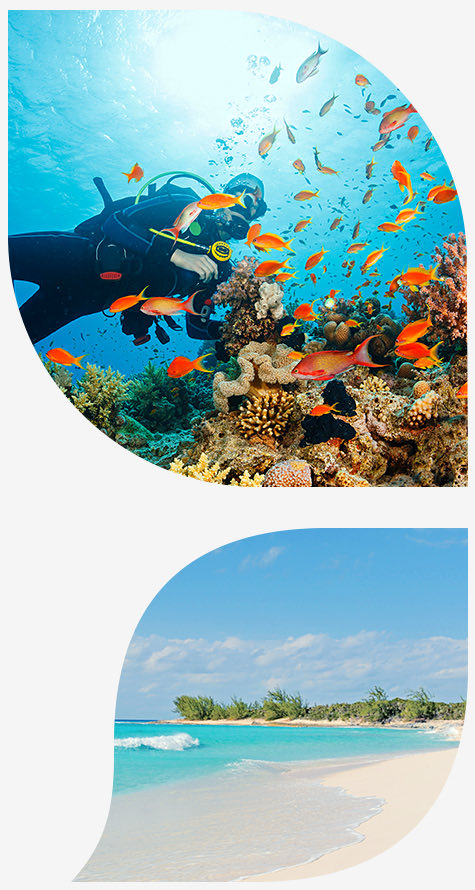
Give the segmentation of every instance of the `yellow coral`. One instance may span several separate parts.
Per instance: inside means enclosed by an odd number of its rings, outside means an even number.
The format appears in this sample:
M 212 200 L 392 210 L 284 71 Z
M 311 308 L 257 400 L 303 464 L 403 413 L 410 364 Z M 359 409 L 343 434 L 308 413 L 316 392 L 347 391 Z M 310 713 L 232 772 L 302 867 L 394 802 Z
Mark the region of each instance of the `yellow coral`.
M 252 478 L 247 468 L 241 476 L 240 476 L 238 480 L 232 480 L 230 484 L 231 486 L 252 487 L 261 487 L 265 478 L 263 474 L 255 473 Z
M 375 375 L 370 375 L 361 383 L 359 388 L 367 392 L 372 392 L 376 393 L 381 392 L 389 392 L 389 386 L 382 378 Z
M 95 365 L 87 364 L 86 371 L 76 387 L 71 392 L 70 399 L 77 409 L 82 413 L 96 426 L 110 436 L 114 436 L 119 425 L 118 413 L 120 407 L 126 396 L 129 384 L 123 375 L 118 372 L 113 372 L 110 367 L 106 370 Z
M 436 419 L 438 414 L 437 402 L 439 397 L 435 391 L 431 390 L 426 394 L 415 400 L 411 407 L 408 411 L 406 417 L 407 425 L 412 428 L 419 428 Z
M 268 391 L 250 398 L 245 405 L 241 406 L 236 423 L 243 437 L 250 438 L 255 435 L 269 437 L 277 441 L 285 431 L 289 421 L 294 402 L 293 396 L 281 390 Z
M 344 469 L 340 469 L 336 474 L 334 478 L 334 484 L 339 487 L 368 487 L 370 483 L 362 477 L 350 473 Z
M 226 413 L 230 410 L 228 401 L 231 396 L 251 395 L 271 389 L 278 389 L 285 384 L 295 383 L 295 379 L 292 375 L 292 370 L 296 363 L 290 356 L 291 351 L 285 346 L 281 344 L 276 346 L 272 343 L 251 341 L 241 349 L 237 357 L 237 361 L 241 370 L 240 376 L 233 380 L 228 379 L 223 372 L 216 372 L 213 381 L 213 397 L 216 409 Z
M 208 482 L 218 483 L 222 483 L 231 470 L 228 469 L 221 470 L 217 462 L 210 466 L 207 454 L 204 451 L 196 464 L 185 466 L 181 459 L 175 458 L 168 468 L 173 472 L 191 478 L 197 479 Z

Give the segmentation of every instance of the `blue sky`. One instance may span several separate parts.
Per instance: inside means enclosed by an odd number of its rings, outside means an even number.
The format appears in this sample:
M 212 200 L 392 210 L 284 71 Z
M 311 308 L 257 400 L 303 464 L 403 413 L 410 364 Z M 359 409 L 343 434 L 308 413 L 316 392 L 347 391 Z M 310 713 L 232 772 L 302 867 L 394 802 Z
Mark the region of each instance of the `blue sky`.
M 123 668 L 117 707 L 117 717 L 171 717 L 173 698 L 179 694 L 207 694 L 222 702 L 237 694 L 247 699 L 259 698 L 276 684 L 292 692 L 299 691 L 309 703 L 359 699 L 377 682 L 393 695 L 403 694 L 423 684 L 436 698 L 457 700 L 466 690 L 467 583 L 467 532 L 463 529 L 305 529 L 255 536 L 217 549 L 186 567 L 156 595 L 136 629 Z

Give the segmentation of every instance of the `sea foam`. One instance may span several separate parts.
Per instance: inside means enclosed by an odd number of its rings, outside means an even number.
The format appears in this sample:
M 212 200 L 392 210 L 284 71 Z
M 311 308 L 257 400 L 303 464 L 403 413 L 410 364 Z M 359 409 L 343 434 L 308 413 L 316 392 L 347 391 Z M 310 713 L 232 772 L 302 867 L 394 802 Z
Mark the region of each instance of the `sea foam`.
M 124 748 L 134 748 L 145 747 L 160 750 L 181 751 L 192 747 L 199 746 L 199 740 L 186 733 L 179 733 L 170 735 L 163 735 L 148 737 L 129 737 L 121 739 L 115 739 L 114 746 Z

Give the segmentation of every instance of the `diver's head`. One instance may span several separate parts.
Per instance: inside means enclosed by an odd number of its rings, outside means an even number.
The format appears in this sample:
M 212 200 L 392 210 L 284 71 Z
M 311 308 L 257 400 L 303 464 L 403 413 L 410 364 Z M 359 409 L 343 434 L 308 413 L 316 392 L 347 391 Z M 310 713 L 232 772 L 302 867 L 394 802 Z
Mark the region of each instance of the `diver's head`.
M 245 206 L 237 205 L 220 211 L 218 225 L 225 233 L 226 237 L 238 240 L 242 240 L 246 237 L 249 227 L 255 220 L 266 212 L 267 206 L 264 200 L 264 186 L 262 180 L 252 174 L 242 173 L 232 178 L 224 187 L 224 193 L 240 195 L 244 192 L 242 201 Z

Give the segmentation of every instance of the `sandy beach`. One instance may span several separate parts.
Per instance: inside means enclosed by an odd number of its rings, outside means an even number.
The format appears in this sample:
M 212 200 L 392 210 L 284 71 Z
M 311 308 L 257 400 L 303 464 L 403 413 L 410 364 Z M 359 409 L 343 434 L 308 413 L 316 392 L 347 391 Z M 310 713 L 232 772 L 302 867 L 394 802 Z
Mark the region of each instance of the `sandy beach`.
M 370 818 L 358 828 L 358 833 L 363 835 L 362 841 L 327 854 L 315 861 L 245 880 L 254 881 L 280 881 L 314 877 L 345 869 L 363 862 L 393 846 L 414 828 L 434 803 L 446 781 L 456 755 L 456 748 L 445 751 L 440 751 L 410 755 L 335 773 L 322 780 L 324 785 L 342 788 L 351 795 L 383 798 L 385 802 L 381 812 Z

